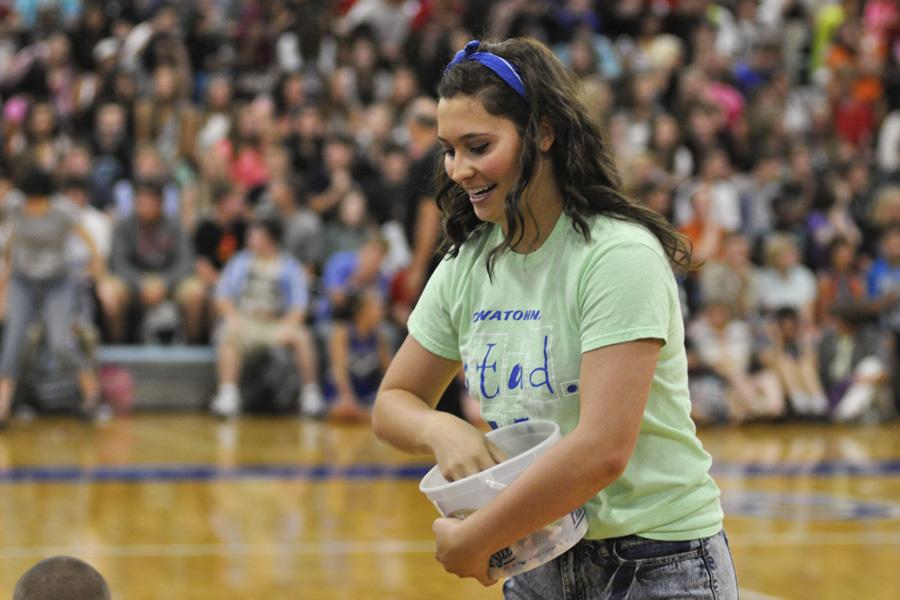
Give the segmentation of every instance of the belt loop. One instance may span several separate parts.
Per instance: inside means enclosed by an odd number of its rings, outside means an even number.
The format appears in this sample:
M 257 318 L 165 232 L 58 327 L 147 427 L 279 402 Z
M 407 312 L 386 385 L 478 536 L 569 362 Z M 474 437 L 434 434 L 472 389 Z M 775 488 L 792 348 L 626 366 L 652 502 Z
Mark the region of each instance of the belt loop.
M 560 572 L 563 596 L 562 600 L 578 600 L 578 588 L 576 578 L 576 570 L 575 566 L 576 560 L 576 553 L 579 546 L 577 545 L 562 555 L 560 563 Z

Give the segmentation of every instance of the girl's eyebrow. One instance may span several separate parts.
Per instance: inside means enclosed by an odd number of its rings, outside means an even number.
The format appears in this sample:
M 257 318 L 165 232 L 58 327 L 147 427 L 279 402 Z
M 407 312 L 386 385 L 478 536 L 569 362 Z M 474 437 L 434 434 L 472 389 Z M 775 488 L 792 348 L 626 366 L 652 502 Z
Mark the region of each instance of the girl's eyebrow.
M 467 133 L 463 135 L 459 138 L 462 142 L 469 139 L 483 136 L 490 135 L 489 133 L 485 132 L 470 132 L 472 133 Z M 448 141 L 438 135 L 438 140 L 445 143 Z

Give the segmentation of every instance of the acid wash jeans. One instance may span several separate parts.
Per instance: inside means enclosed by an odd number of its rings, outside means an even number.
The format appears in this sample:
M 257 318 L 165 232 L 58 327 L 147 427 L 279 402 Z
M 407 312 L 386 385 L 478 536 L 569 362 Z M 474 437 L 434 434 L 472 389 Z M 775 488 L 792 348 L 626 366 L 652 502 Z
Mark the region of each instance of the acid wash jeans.
M 503 589 L 505 600 L 728 600 L 737 600 L 738 594 L 734 567 L 724 530 L 711 537 L 686 541 L 659 541 L 633 536 L 600 540 L 583 540 L 563 555 L 535 569 L 506 580 Z

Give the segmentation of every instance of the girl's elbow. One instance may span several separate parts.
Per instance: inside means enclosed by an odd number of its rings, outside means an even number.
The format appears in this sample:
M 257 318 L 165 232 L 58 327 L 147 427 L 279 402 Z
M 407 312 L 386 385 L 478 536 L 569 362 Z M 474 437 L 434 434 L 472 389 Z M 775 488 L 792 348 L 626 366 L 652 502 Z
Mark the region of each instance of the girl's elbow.
M 620 449 L 606 449 L 595 452 L 592 460 L 586 461 L 586 466 L 589 470 L 591 480 L 598 482 L 611 482 L 616 480 L 623 474 L 627 467 L 630 457 L 630 453 Z
M 587 477 L 592 481 L 599 482 L 603 481 L 610 482 L 620 477 L 626 469 L 634 447 L 634 442 L 630 443 L 626 440 L 607 440 L 603 442 L 598 442 L 596 432 L 576 429 L 571 435 L 580 442 L 578 455 L 580 458 L 579 462 L 586 471 Z
M 623 474 L 627 467 L 630 455 L 623 452 L 614 452 L 603 458 L 598 466 L 599 475 L 606 479 L 613 481 L 617 479 Z
M 374 435 L 380 440 L 384 442 L 388 441 L 388 435 L 387 420 L 385 414 L 385 400 L 383 396 L 383 392 L 379 390 L 374 403 L 371 416 L 371 423 Z

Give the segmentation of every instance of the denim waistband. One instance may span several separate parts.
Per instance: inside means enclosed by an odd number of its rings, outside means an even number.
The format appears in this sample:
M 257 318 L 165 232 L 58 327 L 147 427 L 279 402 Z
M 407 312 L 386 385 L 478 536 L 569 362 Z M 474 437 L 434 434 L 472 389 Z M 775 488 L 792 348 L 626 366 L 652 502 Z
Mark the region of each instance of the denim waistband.
M 636 535 L 631 535 L 622 537 L 593 540 L 584 539 L 581 543 L 586 545 L 590 545 L 595 552 L 601 557 L 619 556 L 623 554 L 631 554 L 643 548 L 650 548 L 662 544 L 690 544 L 690 547 L 685 549 L 694 549 L 702 544 L 703 539 L 685 540 L 659 540 L 647 538 Z

